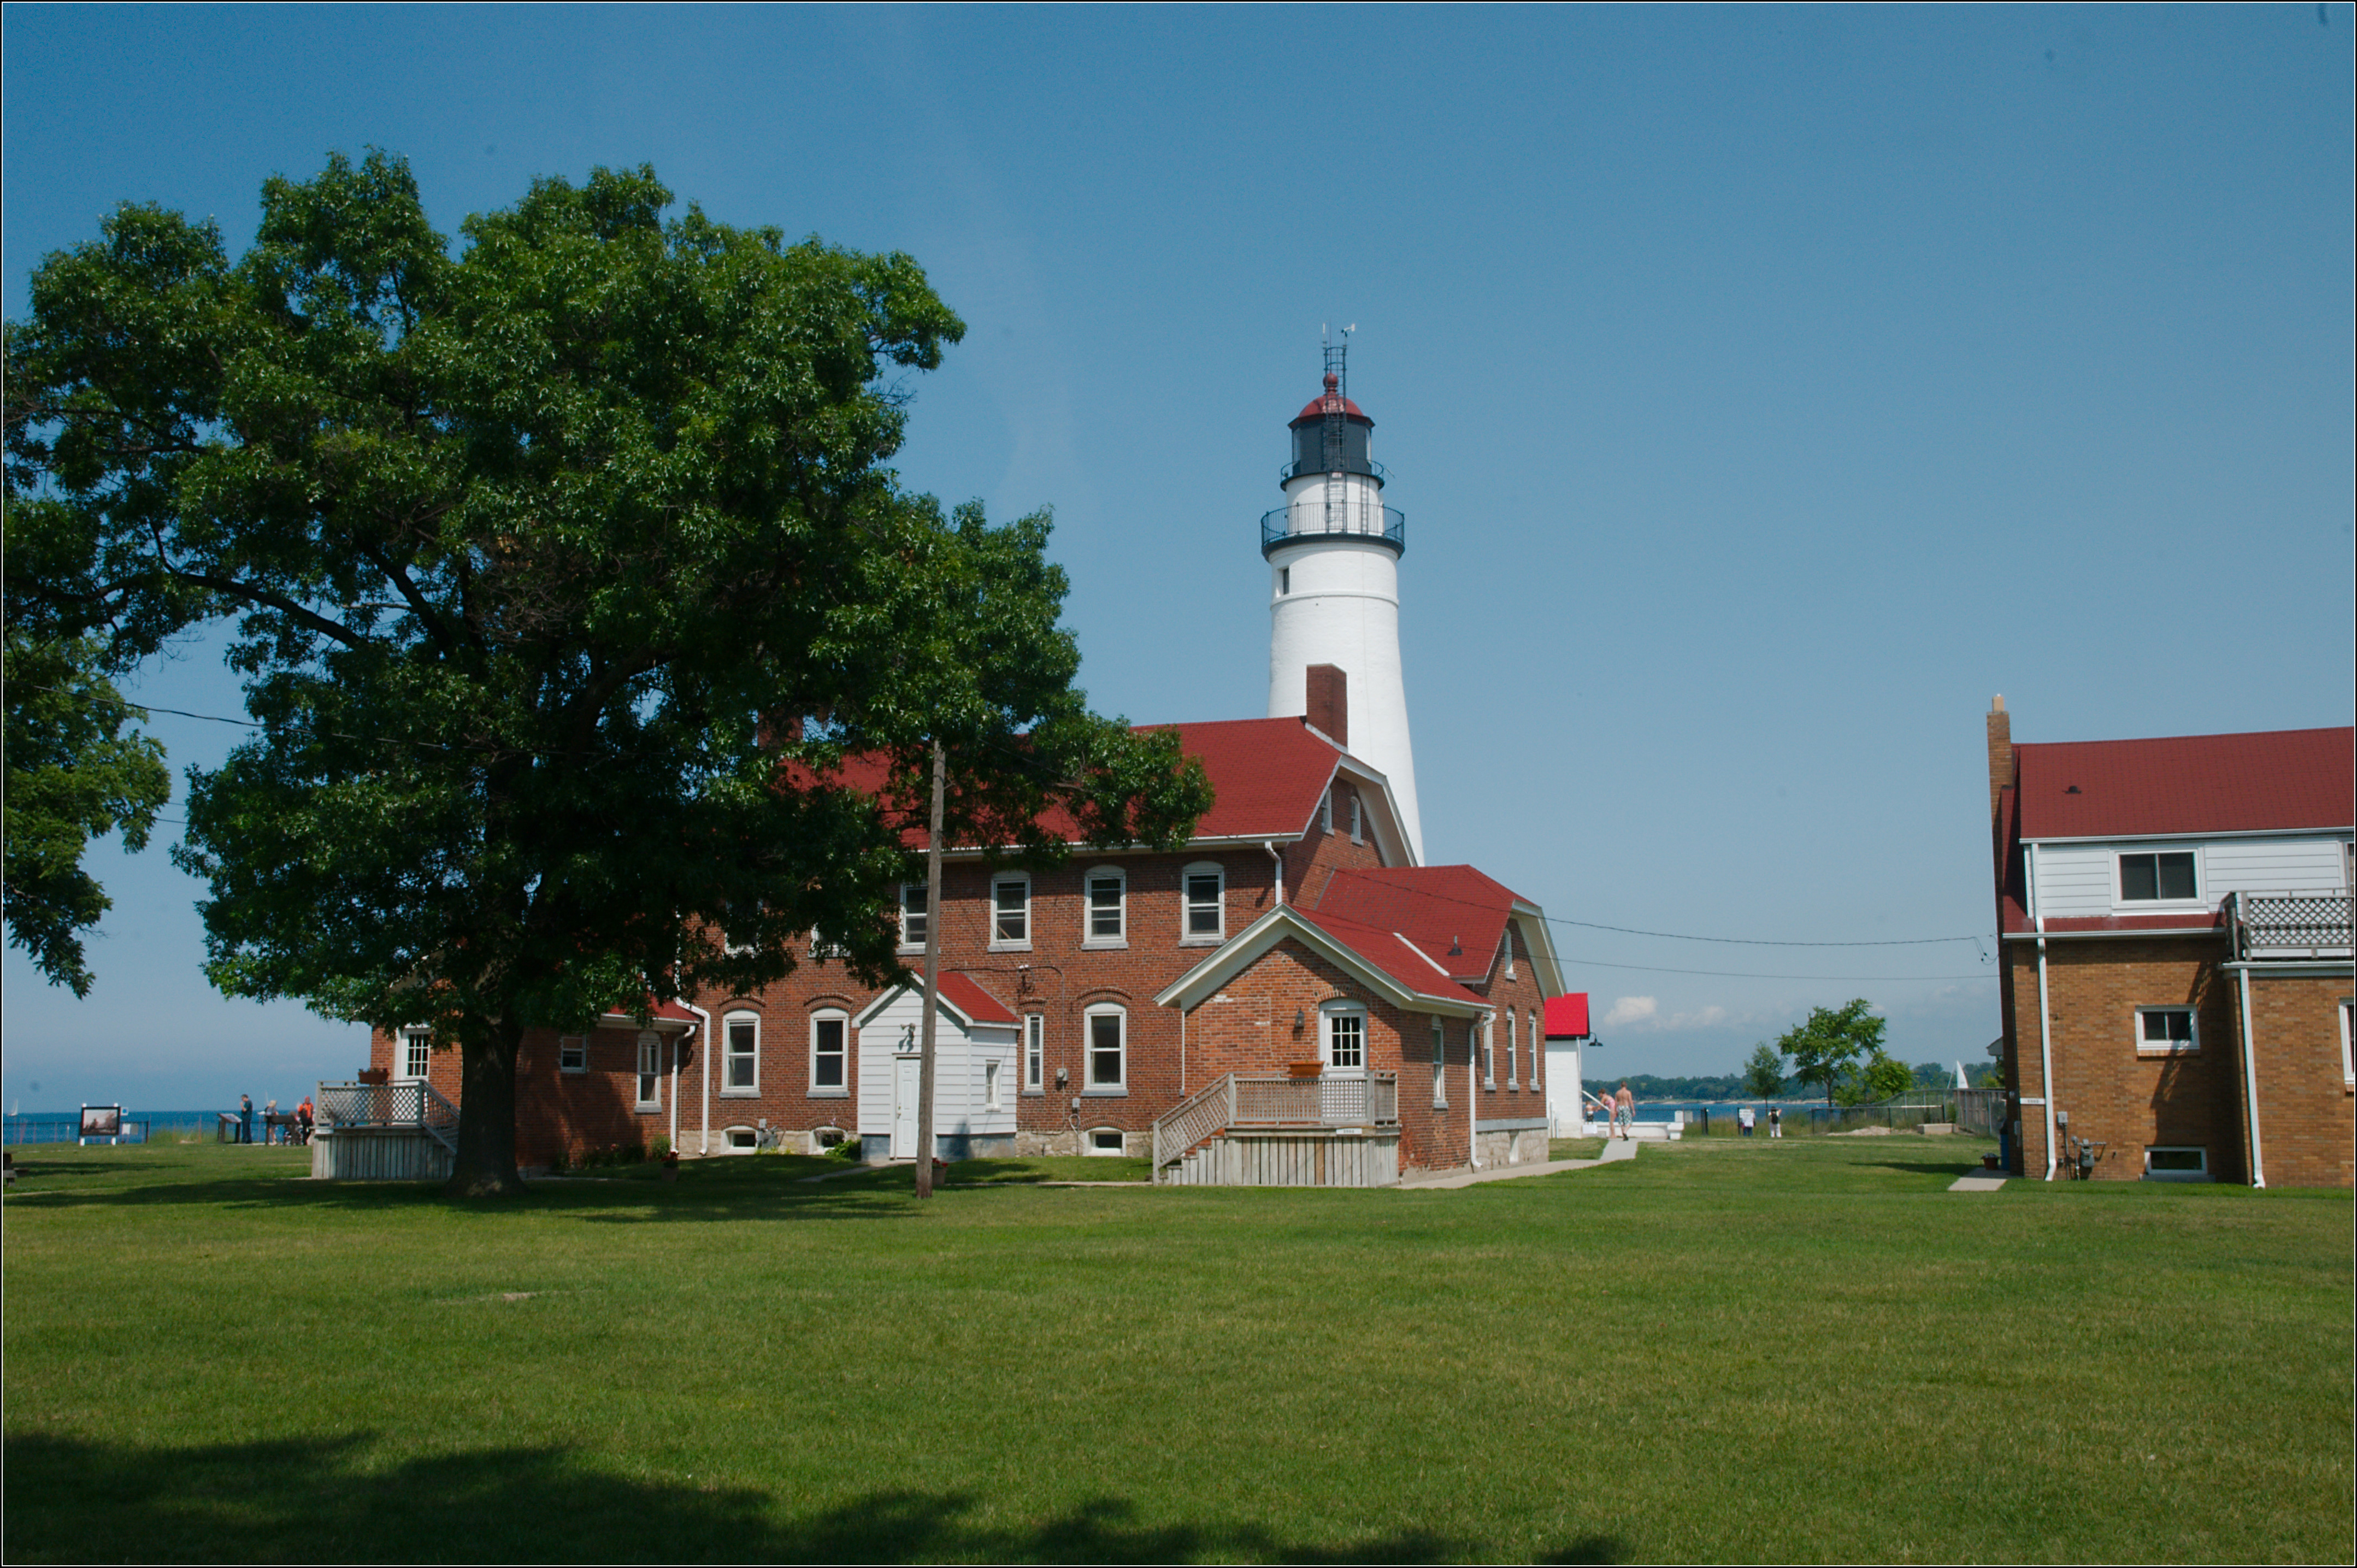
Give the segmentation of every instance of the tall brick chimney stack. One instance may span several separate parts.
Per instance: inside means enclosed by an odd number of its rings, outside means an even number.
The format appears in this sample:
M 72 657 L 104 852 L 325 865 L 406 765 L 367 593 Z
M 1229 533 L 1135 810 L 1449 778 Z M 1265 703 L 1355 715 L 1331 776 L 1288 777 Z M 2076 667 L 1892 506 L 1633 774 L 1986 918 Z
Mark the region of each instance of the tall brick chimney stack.
M 1306 722 L 1345 747 L 1349 746 L 1347 671 L 1332 663 L 1319 663 L 1306 667 Z
M 2015 783 L 2015 769 L 2009 719 L 2002 694 L 1996 694 L 1986 718 L 1986 743 L 1989 777 L 1989 800 L 1992 821 L 1996 817 L 2001 789 Z

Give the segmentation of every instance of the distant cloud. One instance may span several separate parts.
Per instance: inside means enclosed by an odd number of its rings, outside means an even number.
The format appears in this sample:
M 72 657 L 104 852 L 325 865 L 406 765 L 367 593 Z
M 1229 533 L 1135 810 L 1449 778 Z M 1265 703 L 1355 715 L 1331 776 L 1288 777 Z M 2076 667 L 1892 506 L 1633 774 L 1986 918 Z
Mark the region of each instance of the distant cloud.
M 1624 1028 L 1641 1032 L 1659 1032 L 1717 1027 L 1731 1021 L 1727 1009 L 1715 1004 L 1694 1011 L 1662 1015 L 1657 999 L 1651 996 L 1618 997 L 1601 1020 L 1599 1027 Z
M 1653 1019 L 1659 1008 L 1656 998 L 1650 996 L 1623 996 L 1616 999 L 1601 1022 L 1604 1026 L 1633 1026 Z

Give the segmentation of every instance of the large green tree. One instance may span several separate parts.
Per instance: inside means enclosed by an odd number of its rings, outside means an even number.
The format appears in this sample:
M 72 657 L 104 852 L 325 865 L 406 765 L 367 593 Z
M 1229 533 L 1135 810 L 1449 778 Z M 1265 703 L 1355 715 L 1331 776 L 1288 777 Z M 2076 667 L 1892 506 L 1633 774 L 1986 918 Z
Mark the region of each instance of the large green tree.
M 191 770 L 183 865 L 207 880 L 208 974 L 229 994 L 299 998 L 329 1015 L 390 1027 L 425 1021 L 463 1059 L 457 1192 L 514 1187 L 514 1067 L 522 1035 L 710 986 L 741 992 L 781 978 L 815 927 L 870 981 L 897 972 L 890 890 L 913 873 L 935 742 L 949 758 L 946 837 L 1039 860 L 1059 854 L 1066 830 L 1097 843 L 1180 842 L 1210 796 L 1169 735 L 1141 735 L 1086 709 L 1043 515 L 1003 526 L 901 490 L 887 464 L 903 435 L 902 374 L 933 368 L 963 329 L 913 263 L 663 212 L 673 199 L 648 169 L 538 182 L 514 208 L 467 220 L 457 247 L 430 226 L 406 166 L 382 154 L 265 187 L 256 243 L 232 263 L 213 227 L 147 207 L 119 209 L 94 242 L 47 259 L 33 278 L 31 315 L 9 329 L 10 493 L 83 564 L 64 593 L 132 654 L 197 617 L 228 615 L 257 734 L 215 770 Z
M 1831 1107 L 1843 1075 L 1862 1060 L 1872 1061 L 1882 1058 L 1886 1021 L 1873 1013 L 1870 1002 L 1860 997 L 1838 1008 L 1819 1007 L 1774 1043 L 1774 1049 L 1792 1063 L 1794 1077 L 1821 1085 Z

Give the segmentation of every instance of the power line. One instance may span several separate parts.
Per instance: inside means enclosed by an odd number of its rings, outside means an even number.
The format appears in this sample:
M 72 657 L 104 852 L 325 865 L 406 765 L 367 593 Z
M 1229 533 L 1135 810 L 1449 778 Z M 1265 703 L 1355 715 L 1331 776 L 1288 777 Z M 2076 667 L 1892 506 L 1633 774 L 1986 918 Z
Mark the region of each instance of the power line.
M 1666 932 L 1602 924 L 1551 916 L 1546 918 L 1552 924 L 1642 936 L 1720 944 L 1814 948 L 1849 948 L 1930 945 L 1965 942 L 1978 943 L 1981 939 L 1976 935 L 1953 936 L 1916 939 L 1834 941 L 1756 939 L 1740 939 Z
M 1781 980 L 1861 982 L 1993 980 L 1997 977 L 1987 972 L 1969 974 L 1910 975 L 1773 974 L 1752 972 L 1721 972 L 1608 962 L 1558 955 L 1558 961 L 1566 967 L 1578 966 L 1701 976 Z

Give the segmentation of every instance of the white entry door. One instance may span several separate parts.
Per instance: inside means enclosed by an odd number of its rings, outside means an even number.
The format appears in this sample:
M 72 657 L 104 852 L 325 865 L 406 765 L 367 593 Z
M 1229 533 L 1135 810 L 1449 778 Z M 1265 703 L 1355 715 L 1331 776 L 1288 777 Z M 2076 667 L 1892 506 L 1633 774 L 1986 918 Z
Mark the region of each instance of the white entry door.
M 900 1057 L 894 1059 L 894 1090 L 891 1154 L 894 1158 L 914 1158 L 918 1151 L 918 1141 L 920 1058 Z

